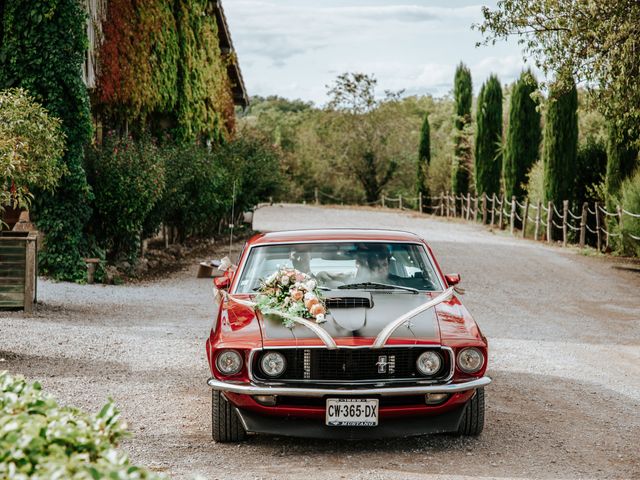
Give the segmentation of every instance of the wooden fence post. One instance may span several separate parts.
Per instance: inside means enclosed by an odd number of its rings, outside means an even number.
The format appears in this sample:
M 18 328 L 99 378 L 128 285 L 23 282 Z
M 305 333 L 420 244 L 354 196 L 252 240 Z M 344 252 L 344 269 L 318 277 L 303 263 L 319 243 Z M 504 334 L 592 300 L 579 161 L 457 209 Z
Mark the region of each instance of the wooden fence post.
M 622 235 L 623 225 L 623 216 L 622 209 L 620 205 L 617 205 L 616 209 L 618 214 L 619 220 L 619 226 L 621 235 Z
M 563 222 L 562 226 L 563 234 L 563 247 L 567 247 L 568 233 L 568 219 L 569 201 L 567 200 L 563 200 Z
M 452 215 L 455 219 L 457 215 L 456 201 L 457 201 L 455 193 L 453 193 L 452 196 Z
M 525 200 L 525 204 L 523 216 L 522 221 L 522 238 L 526 238 L 526 232 L 528 219 L 529 211 L 529 201 L 528 196 Z
M 600 224 L 600 220 L 599 203 L 595 201 L 595 210 L 596 222 L 597 248 L 598 252 L 602 252 L 601 230 Z
M 491 219 L 490 224 L 492 229 L 494 226 L 495 207 L 496 199 L 496 194 L 494 193 L 492 194 L 491 207 Z
M 466 220 L 468 220 L 470 219 L 471 203 L 471 196 L 469 192 L 467 195 L 467 205 Z
M 473 222 L 477 221 L 478 214 L 478 210 L 479 204 L 478 206 L 479 201 L 479 197 L 477 195 L 474 198 Z
M 552 243 L 553 239 L 553 224 L 554 206 L 552 201 L 548 202 L 547 225 L 547 239 L 548 243 Z
M 588 203 L 584 201 L 582 208 L 581 220 L 580 225 L 580 230 L 579 247 L 584 249 L 586 240 L 586 229 L 588 210 Z
M 537 207 L 535 223 L 534 238 L 537 241 L 539 237 L 539 232 L 541 220 L 541 216 L 542 204 L 540 200 L 538 200 L 537 203 Z
M 399 209 L 401 210 L 403 209 L 403 205 L 402 196 L 403 195 L 399 194 Z
M 511 201 L 510 222 L 510 234 L 513 235 L 514 233 L 515 224 L 516 206 L 516 199 L 515 195 L 513 195 Z
M 382 193 L 381 198 L 381 205 L 384 209 L 385 205 L 385 197 L 384 193 Z
M 445 194 L 441 193 L 440 198 L 440 216 L 443 217 L 444 215 L 444 195 Z
M 317 186 L 314 191 L 315 203 L 315 205 L 319 205 L 319 194 Z
M 419 192 L 418 197 L 418 204 L 419 212 L 422 213 L 423 213 L 423 201 L 422 192 Z
M 448 218 L 450 215 L 450 205 L 449 192 L 447 191 L 445 196 L 446 204 L 446 217 Z
M 502 230 L 504 229 L 503 220 L 503 216 L 505 208 L 505 198 L 503 193 L 500 198 L 500 208 L 498 221 L 499 223 L 499 229 Z
M 483 197 L 482 202 L 483 211 L 482 214 L 482 221 L 483 225 L 486 225 L 487 221 L 487 198 L 486 193 L 483 192 L 482 197 Z

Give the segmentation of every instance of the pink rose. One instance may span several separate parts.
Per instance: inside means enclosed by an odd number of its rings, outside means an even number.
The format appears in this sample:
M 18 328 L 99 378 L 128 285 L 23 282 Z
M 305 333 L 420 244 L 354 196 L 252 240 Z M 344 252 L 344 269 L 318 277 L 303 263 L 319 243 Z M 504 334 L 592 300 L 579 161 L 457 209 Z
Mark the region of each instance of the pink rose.
M 303 292 L 299 290 L 295 289 L 292 289 L 290 292 L 291 297 L 294 301 L 298 301 L 302 300 L 303 296 Z
M 319 303 L 316 303 L 311 307 L 310 312 L 314 317 L 321 315 L 325 315 L 326 311 L 323 305 Z

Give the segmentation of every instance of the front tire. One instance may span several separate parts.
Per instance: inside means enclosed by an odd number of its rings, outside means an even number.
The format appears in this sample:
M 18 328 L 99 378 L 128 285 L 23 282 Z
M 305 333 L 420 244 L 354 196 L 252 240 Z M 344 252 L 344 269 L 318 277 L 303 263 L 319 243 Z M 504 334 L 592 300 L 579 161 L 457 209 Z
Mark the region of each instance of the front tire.
M 477 436 L 481 434 L 484 426 L 485 406 L 485 397 L 484 388 L 478 388 L 475 394 L 469 402 L 467 402 L 457 434 L 467 436 Z
M 240 442 L 246 439 L 246 432 L 233 406 L 224 398 L 220 391 L 212 390 L 212 437 L 215 442 L 225 443 L 228 442 Z

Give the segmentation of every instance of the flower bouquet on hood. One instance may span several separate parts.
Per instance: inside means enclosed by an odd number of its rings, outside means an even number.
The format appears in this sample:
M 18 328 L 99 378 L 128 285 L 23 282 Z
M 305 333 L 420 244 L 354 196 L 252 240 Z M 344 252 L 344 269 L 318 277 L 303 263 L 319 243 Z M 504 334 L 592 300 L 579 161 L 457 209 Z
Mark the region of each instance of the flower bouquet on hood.
M 266 279 L 261 281 L 256 299 L 257 307 L 263 314 L 277 314 L 281 316 L 285 326 L 291 328 L 295 324 L 291 317 L 300 317 L 306 319 L 313 319 L 318 323 L 325 322 L 326 308 L 316 282 L 311 276 L 292 268 L 282 267 Z

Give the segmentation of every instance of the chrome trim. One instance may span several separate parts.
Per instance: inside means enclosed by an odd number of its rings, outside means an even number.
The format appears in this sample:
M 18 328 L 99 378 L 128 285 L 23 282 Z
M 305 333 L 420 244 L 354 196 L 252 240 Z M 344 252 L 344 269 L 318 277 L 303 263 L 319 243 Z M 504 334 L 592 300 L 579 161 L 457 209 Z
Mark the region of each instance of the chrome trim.
M 376 349 L 384 347 L 387 341 L 394 331 L 412 318 L 425 311 L 449 299 L 454 294 L 454 287 L 450 287 L 441 294 L 429 301 L 411 310 L 389 324 L 382 330 L 380 332 L 376 338 L 371 348 Z
M 280 395 L 304 397 L 319 397 L 341 395 L 368 396 L 372 395 L 389 396 L 416 395 L 430 393 L 451 393 L 462 392 L 483 387 L 491 383 L 491 377 L 485 376 L 478 379 L 457 384 L 431 385 L 422 385 L 403 387 L 357 388 L 348 389 L 344 388 L 306 388 L 284 387 L 269 387 L 252 384 L 225 382 L 211 378 L 206 382 L 212 389 L 231 393 L 251 395 Z
M 260 348 L 255 348 L 250 351 L 247 366 L 247 370 L 250 381 L 258 385 L 269 386 L 281 386 L 287 383 L 314 384 L 350 385 L 351 384 L 384 384 L 405 383 L 409 382 L 425 384 L 432 384 L 438 382 L 449 382 L 453 377 L 456 366 L 456 357 L 452 348 L 447 346 L 423 344 L 404 344 L 387 346 L 385 348 L 405 348 L 440 349 L 449 353 L 450 369 L 448 376 L 442 379 L 429 379 L 424 377 L 410 378 L 351 380 L 347 381 L 329 380 L 318 380 L 310 379 L 279 381 L 275 378 L 271 381 L 263 381 L 255 378 L 252 371 L 254 355 L 262 351 L 269 350 L 300 349 L 317 349 L 326 347 L 317 345 L 311 346 L 271 346 Z M 365 346 L 339 346 L 338 349 L 356 349 L 371 348 L 370 344 Z

